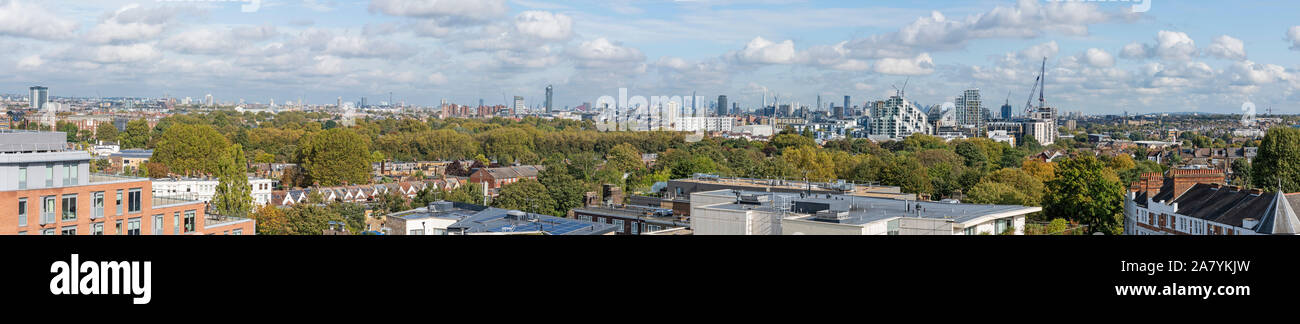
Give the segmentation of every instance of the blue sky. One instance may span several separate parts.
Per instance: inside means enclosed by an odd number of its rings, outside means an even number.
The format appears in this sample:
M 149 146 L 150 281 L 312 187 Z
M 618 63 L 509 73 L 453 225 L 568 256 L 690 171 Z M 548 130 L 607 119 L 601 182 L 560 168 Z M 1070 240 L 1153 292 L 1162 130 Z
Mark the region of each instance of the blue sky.
M 410 104 L 435 105 L 442 99 L 460 103 L 502 103 L 503 97 L 519 95 L 538 105 L 546 84 L 555 84 L 558 106 L 576 106 L 627 87 L 632 95 L 684 95 L 694 91 L 711 98 L 723 93 L 748 108 L 758 105 L 764 93 L 812 106 L 819 94 L 836 102 L 851 94 L 856 105 L 891 94 L 892 86 L 909 78 L 908 97 L 928 105 L 950 101 L 966 88 L 981 88 L 987 105 L 998 106 L 1009 96 L 1018 110 L 1023 105 L 1043 57 L 1048 56 L 1048 102 L 1064 110 L 1095 114 L 1174 111 L 1235 112 L 1247 100 L 1282 113 L 1300 112 L 1300 3 L 1269 1 L 1152 1 L 1149 12 L 1135 12 L 1124 2 L 978 1 L 801 1 L 797 0 L 593 1 L 501 0 L 262 0 L 257 12 L 241 12 L 239 3 L 213 2 L 0 0 L 0 61 L 0 93 L 21 93 L 32 84 L 48 85 L 55 95 L 86 96 L 201 97 L 209 92 L 222 101 L 281 102 L 303 98 L 312 103 L 334 103 L 334 99 L 384 101 L 389 93 Z

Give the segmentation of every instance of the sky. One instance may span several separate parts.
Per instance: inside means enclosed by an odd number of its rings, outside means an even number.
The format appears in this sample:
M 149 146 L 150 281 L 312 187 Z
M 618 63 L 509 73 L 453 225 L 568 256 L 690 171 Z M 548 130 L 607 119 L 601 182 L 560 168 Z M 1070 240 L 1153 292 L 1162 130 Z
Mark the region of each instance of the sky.
M 1007 101 L 1021 111 L 1046 56 L 1048 103 L 1063 111 L 1103 114 L 1167 112 L 1239 113 L 1244 102 L 1279 113 L 1300 114 L 1300 1 L 1149 1 L 1150 9 L 1140 10 L 1131 2 L 989 1 L 611 0 L 316 0 L 164 1 L 0 0 L 0 93 L 23 94 L 32 85 L 46 85 L 54 96 L 202 97 L 210 93 L 219 101 L 333 103 L 338 99 L 376 103 L 393 99 L 413 105 L 437 105 L 442 100 L 464 104 L 504 104 L 509 97 L 524 96 L 529 106 L 541 105 L 546 85 L 555 87 L 555 107 L 575 106 L 626 90 L 631 96 L 726 96 L 748 109 L 758 106 L 764 95 L 814 106 L 819 94 L 828 104 L 852 95 L 853 106 L 884 98 L 906 83 L 907 98 L 929 105 L 952 101 L 966 89 L 980 89 L 986 105 L 997 108 Z

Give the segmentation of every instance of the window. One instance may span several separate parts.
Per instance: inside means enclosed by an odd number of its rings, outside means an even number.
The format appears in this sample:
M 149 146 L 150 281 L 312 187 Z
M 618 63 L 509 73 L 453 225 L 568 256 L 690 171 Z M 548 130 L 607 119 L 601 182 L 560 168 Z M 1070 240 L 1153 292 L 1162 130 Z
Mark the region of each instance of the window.
M 27 232 L 25 231 L 20 231 L 16 234 L 19 235 L 27 235 Z
M 18 204 L 18 226 L 27 226 L 28 221 L 27 218 L 27 198 L 20 198 Z
M 27 180 L 28 174 L 26 165 L 20 165 L 18 173 L 18 189 L 27 189 Z
M 994 234 L 1000 234 L 1006 231 L 1010 228 L 1012 228 L 1012 219 L 1008 218 L 1000 219 L 995 220 L 995 227 Z
M 128 213 L 136 213 L 140 212 L 142 207 L 141 202 L 141 188 L 133 188 L 129 190 L 128 197 Z
M 54 196 L 47 196 L 42 198 L 43 200 L 42 208 L 41 213 L 41 220 L 40 224 L 47 224 L 55 222 L 56 200 Z
M 409 231 L 409 235 L 424 235 L 424 233 L 423 229 L 413 229 Z
M 179 234 L 181 233 L 180 229 L 181 223 L 180 217 L 180 213 L 181 212 L 177 211 L 173 213 L 173 234 Z
M 115 204 L 116 208 L 116 214 L 114 215 L 121 215 L 123 211 L 123 193 L 121 189 L 116 190 L 116 200 Z
M 243 235 L 242 233 L 242 229 L 234 229 L 231 231 L 231 235 Z
M 141 218 L 133 218 L 128 220 L 127 229 L 127 235 L 140 235 Z
M 61 220 L 67 221 L 70 220 L 75 220 L 77 217 L 77 194 L 71 194 L 69 195 L 64 195 L 62 198 L 62 216 Z
M 92 219 L 95 219 L 104 217 L 104 192 L 96 192 L 92 194 Z
M 42 235 L 55 235 L 55 233 L 54 229 L 46 229 L 42 231 Z
M 122 230 L 122 222 L 121 220 L 117 220 L 115 223 L 115 234 L 119 235 L 124 234 Z
M 164 222 L 164 214 L 158 214 L 153 216 L 154 228 L 154 235 L 162 235 L 164 230 L 163 224 Z
M 634 235 L 639 235 L 640 233 L 640 229 L 641 223 L 636 222 L 632 222 L 630 223 L 631 227 L 631 234 Z
M 968 227 L 964 229 L 964 234 L 967 235 L 976 235 L 976 227 Z
M 70 185 L 74 186 L 79 184 L 79 167 L 78 163 L 73 162 L 68 164 L 66 169 L 67 175 L 65 179 L 65 185 Z
M 78 228 L 74 225 L 75 226 L 71 226 L 63 227 L 61 230 L 60 235 L 76 235 L 77 229 Z
M 47 164 L 46 167 L 45 187 L 54 187 L 54 168 L 53 164 Z
M 195 231 L 196 221 L 196 210 L 186 210 L 185 213 L 184 224 L 184 228 L 186 233 Z
M 100 222 L 101 223 L 96 223 L 92 224 L 92 235 L 103 235 L 104 233 L 104 223 Z

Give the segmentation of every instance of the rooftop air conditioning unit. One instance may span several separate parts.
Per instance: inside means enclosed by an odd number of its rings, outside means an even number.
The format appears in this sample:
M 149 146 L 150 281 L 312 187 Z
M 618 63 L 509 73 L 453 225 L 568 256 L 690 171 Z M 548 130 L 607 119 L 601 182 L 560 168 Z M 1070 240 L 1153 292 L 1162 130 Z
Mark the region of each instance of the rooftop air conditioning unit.
M 849 211 L 824 210 L 816 213 L 814 218 L 818 220 L 828 221 L 839 222 L 849 219 Z

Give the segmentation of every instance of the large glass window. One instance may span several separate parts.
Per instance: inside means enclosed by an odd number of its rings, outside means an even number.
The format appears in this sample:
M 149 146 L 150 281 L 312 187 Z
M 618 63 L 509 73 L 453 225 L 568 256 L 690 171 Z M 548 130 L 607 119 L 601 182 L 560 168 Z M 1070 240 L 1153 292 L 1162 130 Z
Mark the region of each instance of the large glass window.
M 94 192 L 92 200 L 92 218 L 100 218 L 104 217 L 104 192 Z
M 164 214 L 158 214 L 153 216 L 154 228 L 154 235 L 162 235 L 164 230 Z
M 196 210 L 186 210 L 185 213 L 184 224 L 184 228 L 186 233 L 195 231 L 196 221 L 197 221 L 196 216 Z
M 77 194 L 71 194 L 69 195 L 64 195 L 62 198 L 62 220 L 66 221 L 71 220 L 75 220 L 77 217 Z
M 121 215 L 123 211 L 123 192 L 120 188 L 116 192 L 116 203 L 115 201 L 116 214 L 114 215 Z
M 56 204 L 56 198 L 53 196 L 47 196 L 42 198 L 41 221 L 41 225 L 53 223 L 55 222 Z
M 128 220 L 127 229 L 127 235 L 140 235 L 141 219 L 139 218 L 133 218 Z
M 67 175 L 65 180 L 67 185 L 79 185 L 79 167 L 78 163 L 73 162 L 68 164 L 66 169 Z
M 101 223 L 96 223 L 92 224 L 92 235 L 103 235 L 104 233 L 104 223 L 100 222 Z
M 128 197 L 128 213 L 137 213 L 141 211 L 142 206 L 141 199 L 142 199 L 141 188 L 133 188 L 129 190 Z
M 27 226 L 28 221 L 27 218 L 27 198 L 20 198 L 18 204 L 18 216 L 19 222 L 18 226 Z
M 26 165 L 19 166 L 18 177 L 18 189 L 27 189 L 27 180 L 28 174 Z
M 75 226 L 71 226 L 63 227 L 61 230 L 60 235 L 76 235 L 77 231 L 77 227 L 74 225 Z
M 173 213 L 173 234 L 181 234 L 180 225 L 181 227 L 180 213 L 181 212 L 177 211 Z
M 46 168 L 45 177 L 45 187 L 54 187 L 54 164 L 47 164 L 45 170 Z

